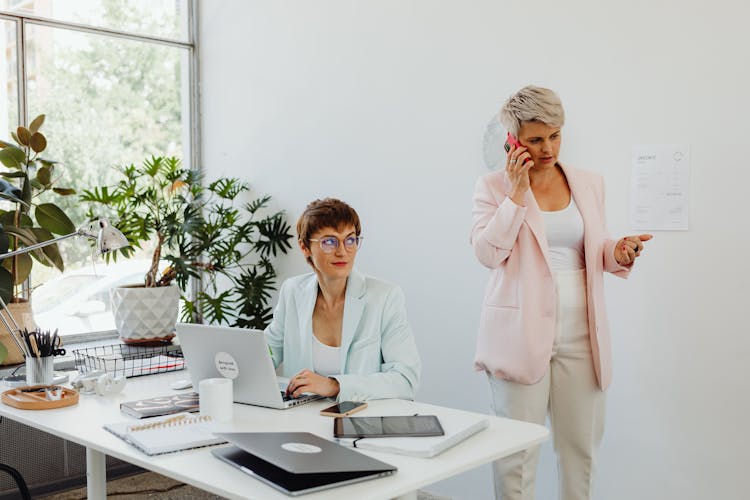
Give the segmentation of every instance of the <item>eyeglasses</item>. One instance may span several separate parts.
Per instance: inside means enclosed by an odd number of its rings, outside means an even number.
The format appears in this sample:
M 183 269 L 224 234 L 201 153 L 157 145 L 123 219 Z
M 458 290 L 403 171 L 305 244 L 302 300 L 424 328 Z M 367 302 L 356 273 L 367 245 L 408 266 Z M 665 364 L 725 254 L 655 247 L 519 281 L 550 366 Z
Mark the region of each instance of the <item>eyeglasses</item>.
M 324 253 L 334 253 L 339 246 L 341 240 L 339 238 L 332 236 L 328 236 L 320 239 L 314 239 L 310 238 L 310 242 L 319 242 L 321 248 Z M 349 236 L 344 238 L 343 243 L 345 249 L 350 252 L 360 248 L 363 240 L 363 236 Z

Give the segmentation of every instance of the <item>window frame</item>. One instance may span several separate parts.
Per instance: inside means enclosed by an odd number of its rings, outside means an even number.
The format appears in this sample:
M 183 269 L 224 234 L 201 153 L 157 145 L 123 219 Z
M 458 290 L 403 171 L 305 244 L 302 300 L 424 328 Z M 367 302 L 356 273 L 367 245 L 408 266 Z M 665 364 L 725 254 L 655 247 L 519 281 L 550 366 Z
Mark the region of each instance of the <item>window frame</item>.
M 18 119 L 17 123 L 28 123 L 28 109 L 27 98 L 28 86 L 26 62 L 26 32 L 29 25 L 41 26 L 147 43 L 151 43 L 184 49 L 188 51 L 189 95 L 189 129 L 190 167 L 194 170 L 201 170 L 200 126 L 199 63 L 198 36 L 198 0 L 187 0 L 187 20 L 188 40 L 184 41 L 159 36 L 147 35 L 125 31 L 51 19 L 46 17 L 0 9 L 0 20 L 15 22 L 16 29 L 16 55 Z M 66 335 L 65 340 L 69 343 L 87 342 L 116 336 L 116 330 L 105 330 Z M 30 280 L 26 279 L 22 286 L 23 297 L 28 299 L 30 292 Z M 199 280 L 193 280 L 191 292 L 192 297 L 198 294 L 200 286 Z

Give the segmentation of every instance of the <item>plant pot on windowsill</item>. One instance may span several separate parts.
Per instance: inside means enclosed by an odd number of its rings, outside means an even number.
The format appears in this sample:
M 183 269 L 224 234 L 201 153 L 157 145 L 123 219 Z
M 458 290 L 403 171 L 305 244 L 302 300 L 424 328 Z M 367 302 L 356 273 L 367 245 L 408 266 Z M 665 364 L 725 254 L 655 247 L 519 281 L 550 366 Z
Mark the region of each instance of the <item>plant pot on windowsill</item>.
M 204 185 L 200 172 L 183 168 L 177 158 L 150 157 L 140 166 L 130 165 L 119 168 L 124 177 L 114 186 L 95 187 L 83 193 L 81 201 L 96 204 L 97 213 L 105 207 L 116 227 L 124 233 L 132 247 L 119 250 L 119 255 L 130 258 L 137 247 L 145 251 L 153 248 L 150 267 L 144 277 L 145 287 L 159 287 L 171 281 L 176 282 L 183 295 L 183 317 L 186 321 L 230 324 L 243 327 L 265 328 L 272 317 L 272 310 L 267 304 L 275 287 L 276 273 L 270 259 L 291 249 L 291 229 L 282 211 L 265 214 L 270 197 L 266 196 L 243 203 L 249 185 L 235 178 L 222 178 Z M 158 267 L 167 263 L 167 267 L 159 276 Z M 105 259 L 118 255 L 105 254 Z
M 117 331 L 121 340 L 126 343 L 141 343 L 150 341 L 169 340 L 174 336 L 174 330 L 178 315 L 180 293 L 178 286 L 174 283 L 168 286 L 148 287 L 141 285 L 132 285 L 113 288 L 111 292 L 112 307 Z

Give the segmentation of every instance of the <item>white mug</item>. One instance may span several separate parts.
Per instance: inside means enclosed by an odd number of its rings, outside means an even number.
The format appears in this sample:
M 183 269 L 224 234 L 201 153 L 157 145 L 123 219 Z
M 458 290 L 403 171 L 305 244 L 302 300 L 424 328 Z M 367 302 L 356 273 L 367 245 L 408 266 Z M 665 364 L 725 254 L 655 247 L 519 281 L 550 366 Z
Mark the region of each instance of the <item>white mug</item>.
M 233 384 L 232 379 L 224 378 L 210 378 L 199 381 L 199 403 L 201 416 L 210 416 L 217 422 L 223 422 L 230 421 L 233 416 Z

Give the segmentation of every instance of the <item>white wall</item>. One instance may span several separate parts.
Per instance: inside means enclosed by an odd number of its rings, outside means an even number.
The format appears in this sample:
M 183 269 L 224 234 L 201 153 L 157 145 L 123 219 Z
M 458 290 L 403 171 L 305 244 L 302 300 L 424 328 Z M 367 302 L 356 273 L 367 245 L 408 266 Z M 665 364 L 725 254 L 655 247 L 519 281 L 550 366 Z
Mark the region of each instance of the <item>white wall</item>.
M 276 207 L 286 209 L 293 224 L 308 200 L 331 195 L 348 201 L 361 213 L 366 239 L 357 261 L 360 269 L 400 284 L 406 292 L 410 317 L 424 362 L 420 400 L 478 411 L 488 410 L 486 381 L 471 368 L 479 309 L 487 271 L 476 262 L 468 242 L 474 180 L 485 172 L 481 150 L 483 128 L 508 95 L 529 82 L 558 90 L 567 112 L 562 159 L 605 175 L 610 229 L 614 235 L 627 234 L 631 147 L 637 144 L 690 143 L 692 159 L 689 232 L 656 232 L 628 282 L 609 277 L 606 282 L 614 351 L 614 382 L 608 393 L 608 420 L 600 457 L 596 499 L 743 499 L 750 440 L 746 428 L 750 347 L 747 194 L 750 177 L 750 72 L 748 60 L 750 6 L 740 1 L 485 1 L 329 0 L 273 1 L 212 0 L 200 2 L 204 166 L 209 176 L 234 175 L 250 180 L 259 193 L 271 194 Z M 462 499 L 487 499 L 492 497 L 488 466 L 429 488 Z M 555 498 L 556 474 L 549 445 L 544 449 L 538 485 L 539 499 Z M 297 251 L 279 262 L 284 277 L 307 270 Z

